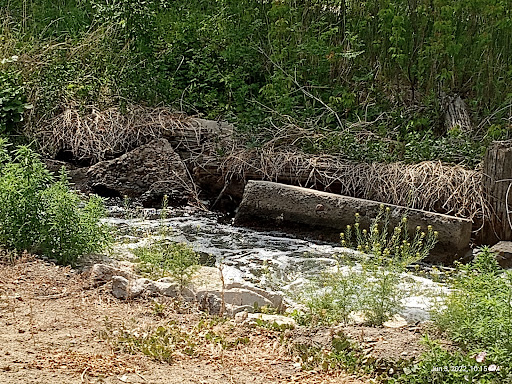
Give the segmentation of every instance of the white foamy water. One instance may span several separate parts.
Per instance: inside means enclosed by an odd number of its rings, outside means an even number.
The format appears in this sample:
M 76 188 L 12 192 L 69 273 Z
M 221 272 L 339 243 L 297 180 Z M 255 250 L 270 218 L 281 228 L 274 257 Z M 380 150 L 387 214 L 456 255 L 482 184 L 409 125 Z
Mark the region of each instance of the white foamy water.
M 285 292 L 297 291 L 321 273 L 334 268 L 337 264 L 334 254 L 358 255 L 356 251 L 331 244 L 323 243 L 297 238 L 275 231 L 263 232 L 219 223 L 216 215 L 211 213 L 201 214 L 193 213 L 182 210 L 172 210 L 165 220 L 159 219 L 158 214 L 149 210 L 143 210 L 139 214 L 148 218 L 129 218 L 111 217 L 105 220 L 118 229 L 120 241 L 115 245 L 113 254 L 128 259 L 133 256 L 128 250 L 147 244 L 154 239 L 162 229 L 166 230 L 166 237 L 178 242 L 187 243 L 196 251 L 202 254 L 204 260 L 209 260 L 210 265 L 222 263 L 224 267 L 223 272 L 226 282 L 242 282 Z M 428 311 L 434 301 L 448 292 L 447 287 L 428 279 L 408 273 L 403 275 L 402 287 L 410 294 L 403 300 L 404 308 L 402 315 L 409 321 L 421 321 L 428 318 Z M 111 213 L 122 217 L 122 208 L 112 206 Z

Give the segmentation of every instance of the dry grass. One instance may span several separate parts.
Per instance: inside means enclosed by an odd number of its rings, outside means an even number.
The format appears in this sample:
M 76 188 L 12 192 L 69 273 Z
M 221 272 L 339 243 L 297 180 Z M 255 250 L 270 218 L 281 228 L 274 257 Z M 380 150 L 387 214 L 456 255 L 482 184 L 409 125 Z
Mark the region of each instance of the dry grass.
M 277 150 L 273 148 L 265 148 L 256 150 L 241 150 L 228 156 L 221 164 L 221 169 L 228 179 L 235 177 L 245 179 L 257 178 L 272 181 L 288 181 L 293 184 L 327 190 L 345 195 L 430 211 L 446 213 L 454 216 L 468 218 L 478 223 L 490 215 L 490 210 L 484 197 L 481 185 L 482 173 L 465 169 L 459 166 L 447 166 L 438 161 L 429 161 L 411 165 L 402 163 L 382 164 L 355 163 L 332 156 L 318 156 L 302 154 L 295 151 Z
M 117 156 L 164 135 L 172 135 L 174 131 L 188 124 L 187 118 L 166 108 L 146 108 L 139 106 L 129 106 L 125 114 L 117 108 L 112 108 L 102 111 L 93 110 L 90 114 L 82 115 L 78 109 L 70 107 L 49 122 L 48 129 L 38 132 L 37 136 L 44 152 L 52 156 L 62 150 L 69 150 L 75 159 L 88 159 L 94 162 Z

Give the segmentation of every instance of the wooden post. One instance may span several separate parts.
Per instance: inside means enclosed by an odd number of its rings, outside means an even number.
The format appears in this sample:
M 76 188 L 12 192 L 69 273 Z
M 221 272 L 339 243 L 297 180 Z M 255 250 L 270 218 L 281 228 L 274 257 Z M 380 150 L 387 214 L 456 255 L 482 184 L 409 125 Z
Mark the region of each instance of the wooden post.
M 465 103 L 460 96 L 456 95 L 452 97 L 445 96 L 443 101 L 445 112 L 445 125 L 446 131 L 450 130 L 457 127 L 461 132 L 468 133 L 472 132 L 472 126 L 470 117 Z
M 494 142 L 488 149 L 485 155 L 483 167 L 483 189 L 489 204 L 493 211 L 492 216 L 488 221 L 483 234 L 483 242 L 491 245 L 501 240 L 506 241 L 512 240 L 512 141 L 501 141 L 499 142 Z

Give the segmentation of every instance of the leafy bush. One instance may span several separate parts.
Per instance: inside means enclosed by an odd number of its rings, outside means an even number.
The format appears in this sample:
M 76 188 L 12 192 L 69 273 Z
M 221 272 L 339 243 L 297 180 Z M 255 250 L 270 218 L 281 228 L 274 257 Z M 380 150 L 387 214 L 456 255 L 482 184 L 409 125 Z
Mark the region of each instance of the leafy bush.
M 415 230 L 414 237 L 411 239 L 407 225 L 408 220 L 406 216 L 402 217 L 399 224 L 390 231 L 390 216 L 391 212 L 390 208 L 381 204 L 377 215 L 372 221 L 368 229 L 361 228 L 359 214 L 355 213 L 355 222 L 353 226 L 347 225 L 346 231 L 340 234 L 341 241 L 341 245 L 355 249 L 359 251 L 371 254 L 379 265 L 394 267 L 404 268 L 412 263 L 417 262 L 425 258 L 433 248 L 437 242 L 437 234 L 430 225 L 427 228 L 427 232 L 423 232 L 419 225 Z
M 480 251 L 472 262 L 465 266 L 461 265 L 458 269 L 458 275 L 453 282 L 453 290 L 445 302 L 445 308 L 437 311 L 434 317 L 438 325 L 461 349 L 466 354 L 470 356 L 485 351 L 487 364 L 494 364 L 502 368 L 499 377 L 504 378 L 508 375 L 508 379 L 512 381 L 512 271 L 503 271 L 496 262 L 496 256 L 485 246 Z
M 78 194 L 70 189 L 65 172 L 61 171 L 60 177 L 57 181 L 45 167 L 38 155 L 26 146 L 19 146 L 14 152 L 14 159 L 8 151 L 5 140 L 0 140 L 0 244 L 12 249 L 25 250 L 52 258 L 63 264 L 74 264 L 81 255 L 99 251 L 107 245 L 110 239 L 108 227 L 98 222 L 104 213 L 102 200 L 96 196 L 92 196 L 83 203 Z
M 481 350 L 477 349 L 472 352 L 467 352 L 455 350 L 448 351 L 442 342 L 430 339 L 426 334 L 422 340 L 427 350 L 421 356 L 417 363 L 404 367 L 402 372 L 388 381 L 388 383 L 421 384 L 425 383 L 442 384 L 476 383 L 485 384 L 499 384 L 512 382 L 512 376 L 510 372 L 510 360 L 504 359 L 497 363 L 495 358 L 491 358 Z
M 425 258 L 437 242 L 437 234 L 430 225 L 425 233 L 418 226 L 412 239 L 407 229 L 407 217 L 402 218 L 399 225 L 390 230 L 389 225 L 390 209 L 381 205 L 379 212 L 368 229 L 361 228 L 359 214 L 356 214 L 355 223 L 347 226 L 346 231 L 341 234 L 341 246 L 350 247 L 363 253 L 357 260 L 361 268 L 357 268 L 347 257 L 338 258 L 338 271 L 325 274 L 304 295 L 303 300 L 309 310 L 306 319 L 302 318 L 302 322 L 309 321 L 320 323 L 348 322 L 350 313 L 361 310 L 370 324 L 380 325 L 399 311 L 404 293 L 399 286 L 401 273 L 405 271 L 407 266 Z
M 302 324 L 319 324 L 348 323 L 350 319 L 350 314 L 360 309 L 359 295 L 363 279 L 362 275 L 357 271 L 352 271 L 353 266 L 348 267 L 345 271 L 338 262 L 338 270 L 333 273 L 324 273 L 312 284 L 306 287 L 302 299 L 308 310 L 306 314 L 295 313 L 296 320 Z
M 222 0 L 213 2 L 204 0 L 146 1 L 67 0 L 55 3 L 47 0 L 36 2 L 7 1 L 1 4 L 3 33 L 0 48 L 6 54 L 26 55 L 25 76 L 35 109 L 33 123 L 42 125 L 70 104 L 87 110 L 136 103 L 169 105 L 189 113 L 200 113 L 207 117 L 232 119 L 244 134 L 246 143 L 260 145 L 278 135 L 310 152 L 327 151 L 358 161 L 404 161 L 413 162 L 434 159 L 476 167 L 490 140 L 510 137 L 509 105 L 512 97 L 507 81 L 512 70 L 509 37 L 512 32 L 512 21 L 505 2 L 490 0 L 469 3 L 461 0 L 418 1 L 414 2 L 373 0 L 365 2 L 280 1 Z M 444 114 L 441 93 L 463 97 L 475 122 L 481 121 L 476 132 L 458 137 L 445 133 L 442 124 Z M 307 133 L 297 140 L 295 126 Z
M 459 274 L 455 279 L 453 286 L 454 290 L 446 301 L 446 308 L 438 312 L 435 317 L 439 326 L 449 334 L 450 338 L 465 348 L 476 347 L 487 348 L 492 346 L 496 351 L 501 348 L 506 348 L 512 355 L 512 271 L 503 271 L 496 262 L 495 255 L 487 248 L 482 248 L 480 252 L 470 264 L 459 267 Z
M 22 121 L 24 112 L 31 107 L 26 101 L 23 88 L 20 84 L 18 74 L 14 72 L 2 69 L 1 66 L 7 63 L 17 61 L 17 57 L 14 56 L 8 59 L 4 59 L 0 60 L 0 134 L 12 133 L 16 124 Z
M 452 343 L 448 349 L 446 343 L 431 339 L 428 335 L 423 336 L 426 349 L 417 363 L 403 369 L 403 373 L 390 381 L 392 383 L 408 383 L 412 384 L 429 383 L 457 384 L 464 382 L 492 384 L 512 383 L 512 272 L 502 270 L 496 261 L 496 256 L 487 247 L 483 247 L 470 264 L 459 265 L 452 282 L 452 290 L 446 299 L 443 306 L 433 311 L 433 318 L 437 326 Z

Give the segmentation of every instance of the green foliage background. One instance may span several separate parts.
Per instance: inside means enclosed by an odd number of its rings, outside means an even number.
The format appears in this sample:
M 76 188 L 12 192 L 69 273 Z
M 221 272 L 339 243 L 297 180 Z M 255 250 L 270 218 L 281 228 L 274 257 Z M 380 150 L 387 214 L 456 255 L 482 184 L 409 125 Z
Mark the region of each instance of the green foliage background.
M 512 3 L 504 0 L 373 0 L 361 2 L 341 0 L 218 0 L 134 1 L 77 0 L 41 1 L 0 0 L 2 37 L 0 41 L 0 57 L 21 56 L 18 66 L 26 81 L 30 101 L 35 105 L 29 129 L 40 129 L 39 124 L 69 105 L 78 106 L 87 111 L 90 107 L 125 106 L 130 103 L 163 104 L 211 118 L 224 118 L 234 121 L 249 145 L 260 145 L 277 134 L 274 128 L 289 125 L 312 130 L 315 134 L 307 135 L 295 144 L 307 151 L 340 153 L 349 159 L 368 161 L 416 161 L 436 159 L 475 167 L 490 140 L 509 138 L 512 94 L 508 86 L 512 73 Z M 466 100 L 477 129 L 471 137 L 456 132 L 446 135 L 442 128 L 443 111 L 441 100 L 443 95 L 460 95 Z

